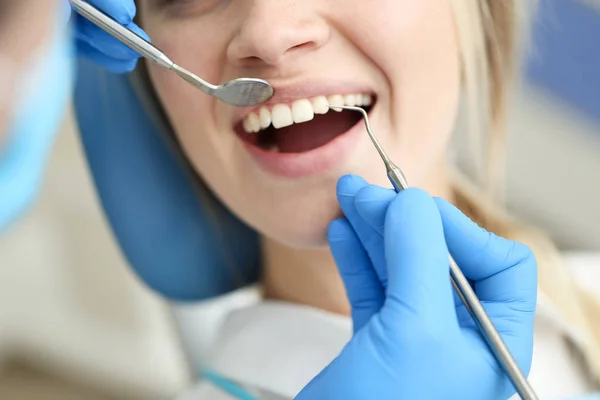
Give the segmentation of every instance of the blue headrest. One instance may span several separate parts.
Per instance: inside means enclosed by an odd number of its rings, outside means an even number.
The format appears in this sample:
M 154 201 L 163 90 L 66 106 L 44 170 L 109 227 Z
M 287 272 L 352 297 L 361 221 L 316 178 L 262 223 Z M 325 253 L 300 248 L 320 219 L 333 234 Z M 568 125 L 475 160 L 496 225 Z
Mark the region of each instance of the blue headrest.
M 178 301 L 190 301 L 210 298 L 254 282 L 258 279 L 260 261 L 257 235 L 229 212 L 205 190 L 177 147 L 170 145 L 169 137 L 151 121 L 128 76 L 111 74 L 82 59 L 79 63 L 74 101 L 76 116 L 85 152 L 100 199 L 114 233 L 130 265 L 146 284 L 167 298 Z

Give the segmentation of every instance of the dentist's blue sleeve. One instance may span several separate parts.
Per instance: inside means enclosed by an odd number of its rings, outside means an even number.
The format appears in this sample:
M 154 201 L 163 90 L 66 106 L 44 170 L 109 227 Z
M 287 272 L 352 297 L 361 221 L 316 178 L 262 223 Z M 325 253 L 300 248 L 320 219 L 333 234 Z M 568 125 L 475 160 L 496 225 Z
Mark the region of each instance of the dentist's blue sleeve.
M 240 222 L 204 190 L 193 172 L 177 151 L 168 136 L 156 128 L 133 89 L 128 76 L 111 74 L 83 59 L 79 64 L 75 96 L 75 110 L 83 147 L 100 200 L 114 234 L 131 267 L 148 286 L 167 298 L 182 301 L 200 300 L 218 295 L 256 281 L 259 273 L 258 244 L 256 234 Z

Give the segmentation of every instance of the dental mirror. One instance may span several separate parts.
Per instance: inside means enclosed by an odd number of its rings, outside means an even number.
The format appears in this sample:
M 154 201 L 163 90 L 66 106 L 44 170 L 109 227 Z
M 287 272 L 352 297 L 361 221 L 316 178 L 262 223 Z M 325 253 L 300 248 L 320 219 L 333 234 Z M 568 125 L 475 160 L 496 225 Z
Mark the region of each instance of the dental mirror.
M 172 71 L 192 85 L 207 94 L 217 98 L 228 104 L 239 107 L 252 106 L 266 102 L 274 95 L 274 89 L 269 83 L 261 79 L 249 78 L 240 78 L 232 80 L 220 85 L 214 85 L 207 82 L 196 75 L 174 63 L 169 57 L 160 50 L 132 31 L 123 26 L 84 0 L 69 0 L 76 12 L 88 20 L 146 58 L 160 66 Z

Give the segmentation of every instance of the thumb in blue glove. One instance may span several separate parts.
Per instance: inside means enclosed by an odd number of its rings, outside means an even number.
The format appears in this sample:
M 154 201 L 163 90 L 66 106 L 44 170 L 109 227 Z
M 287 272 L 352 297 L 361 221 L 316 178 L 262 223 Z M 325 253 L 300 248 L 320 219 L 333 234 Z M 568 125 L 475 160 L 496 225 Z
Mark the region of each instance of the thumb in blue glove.
M 341 179 L 338 186 L 338 198 L 346 218 L 332 223 L 329 234 L 330 245 L 346 287 L 353 310 L 355 335 L 338 357 L 301 392 L 297 399 L 386 399 L 409 398 L 432 399 L 506 399 L 516 392 L 494 358 L 462 304 L 455 303 L 449 278 L 448 248 L 467 277 L 474 281 L 475 289 L 490 316 L 523 370 L 529 372 L 532 355 L 533 321 L 535 308 L 537 279 L 535 258 L 526 246 L 495 236 L 478 227 L 455 208 L 443 200 L 434 199 L 419 189 L 407 190 L 397 195 L 391 191 L 368 185 L 361 178 L 350 176 Z
M 136 66 L 140 55 L 77 13 L 71 13 L 74 21 L 76 45 L 79 55 L 85 57 L 114 73 L 124 73 L 132 71 Z M 149 42 L 149 36 L 133 22 L 136 14 L 136 7 L 133 0 L 88 0 L 88 2 L 111 17 L 125 27 L 131 30 Z M 69 13 L 71 8 L 69 4 Z

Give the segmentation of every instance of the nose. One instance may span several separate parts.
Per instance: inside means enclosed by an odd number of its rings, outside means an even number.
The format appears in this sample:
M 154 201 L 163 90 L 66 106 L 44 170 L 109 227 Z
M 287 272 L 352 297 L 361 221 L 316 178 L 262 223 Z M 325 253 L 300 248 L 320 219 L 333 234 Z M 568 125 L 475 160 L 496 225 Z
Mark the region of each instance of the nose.
M 270 66 L 279 66 L 294 59 L 299 55 L 315 50 L 323 46 L 330 38 L 330 29 L 326 21 L 320 17 L 315 9 L 309 5 L 314 2 L 306 0 L 297 1 L 291 0 L 245 0 L 248 8 L 238 32 L 230 43 L 227 52 L 228 60 L 234 64 L 244 66 L 262 64 Z

